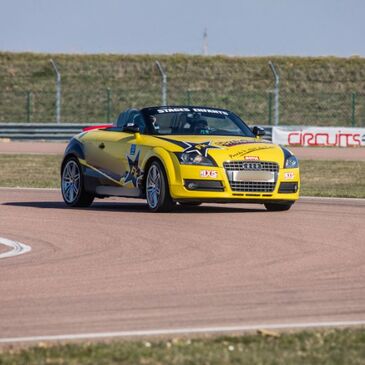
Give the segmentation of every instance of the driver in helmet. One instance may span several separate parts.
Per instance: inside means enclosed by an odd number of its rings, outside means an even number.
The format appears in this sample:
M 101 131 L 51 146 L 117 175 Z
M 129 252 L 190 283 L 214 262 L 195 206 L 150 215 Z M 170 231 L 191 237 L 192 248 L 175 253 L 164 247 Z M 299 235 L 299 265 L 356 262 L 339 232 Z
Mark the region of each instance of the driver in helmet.
M 208 122 L 207 121 L 205 118 L 201 118 L 195 122 L 193 126 L 194 130 L 194 134 L 209 134 Z

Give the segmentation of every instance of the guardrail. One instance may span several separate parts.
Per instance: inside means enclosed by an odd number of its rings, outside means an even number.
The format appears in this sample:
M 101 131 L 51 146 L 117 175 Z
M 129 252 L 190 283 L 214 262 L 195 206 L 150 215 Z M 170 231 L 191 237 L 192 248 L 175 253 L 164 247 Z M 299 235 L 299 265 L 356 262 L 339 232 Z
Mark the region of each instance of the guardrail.
M 81 132 L 83 128 L 92 124 L 87 125 L 79 123 L 60 124 L 50 123 L 39 123 L 35 124 L 23 123 L 0 123 L 0 139 L 21 140 L 35 140 L 42 141 L 40 140 L 51 141 L 67 141 L 75 135 Z M 265 138 L 271 140 L 272 136 L 272 126 L 262 126 L 266 132 Z
M 65 141 L 69 140 L 72 136 L 80 132 L 87 125 L 78 123 L 66 124 L 44 123 L 31 124 L 27 123 L 0 123 L 0 139 L 23 140 L 46 140 Z

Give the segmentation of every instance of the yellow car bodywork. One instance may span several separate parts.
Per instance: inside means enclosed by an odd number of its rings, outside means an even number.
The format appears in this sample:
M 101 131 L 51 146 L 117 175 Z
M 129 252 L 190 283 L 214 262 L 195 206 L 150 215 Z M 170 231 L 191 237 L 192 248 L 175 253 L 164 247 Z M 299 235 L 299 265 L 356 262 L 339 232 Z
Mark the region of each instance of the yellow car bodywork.
M 79 162 L 83 168 L 93 172 L 95 176 L 99 175 L 108 186 L 95 187 L 97 196 L 108 196 L 113 195 L 135 197 L 145 197 L 143 182 L 150 163 L 154 160 L 159 160 L 165 169 L 170 195 L 174 201 L 219 202 L 251 202 L 260 203 L 282 201 L 293 202 L 299 198 L 300 178 L 299 168 L 285 168 L 285 150 L 281 147 L 259 138 L 227 136 L 197 135 L 177 135 L 159 136 L 96 129 L 76 135 L 74 139 L 82 146 L 83 154 L 78 156 Z M 223 163 L 239 161 L 250 163 L 270 162 L 278 164 L 278 170 L 274 175 L 274 187 L 272 191 L 255 191 L 255 183 L 250 191 L 241 191 L 233 190 Z M 194 145 L 197 150 L 201 149 L 215 161 L 216 166 L 185 165 L 180 162 L 176 153 L 184 152 L 184 146 Z M 223 189 L 213 191 L 201 189 L 189 189 L 186 184 L 190 181 L 219 181 Z M 297 183 L 296 191 L 288 192 L 278 192 L 282 183 Z M 252 177 L 254 181 L 263 179 L 253 172 L 239 177 L 246 180 Z

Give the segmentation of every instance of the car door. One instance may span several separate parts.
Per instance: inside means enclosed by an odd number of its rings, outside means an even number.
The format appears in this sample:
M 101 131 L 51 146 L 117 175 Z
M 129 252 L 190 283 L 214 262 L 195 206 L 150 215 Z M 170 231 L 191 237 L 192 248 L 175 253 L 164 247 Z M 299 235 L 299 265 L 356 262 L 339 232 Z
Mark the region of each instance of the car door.
M 139 196 L 139 184 L 142 178 L 142 171 L 140 167 L 140 155 L 141 150 L 139 147 L 134 133 L 123 132 L 123 127 L 129 123 L 134 123 L 138 125 L 143 134 L 145 126 L 143 118 L 138 110 L 129 110 L 122 118 L 118 118 L 118 123 L 116 127 L 98 131 L 89 141 L 85 141 L 85 146 L 87 150 L 87 163 L 96 168 L 99 172 L 103 174 L 103 185 L 116 185 L 126 188 L 125 195 L 132 196 Z
M 130 133 L 122 133 L 123 137 L 120 136 L 110 141 L 107 146 L 113 157 L 120 163 L 116 163 L 111 167 L 113 172 L 117 174 L 121 174 L 121 182 L 126 189 L 130 189 L 132 191 L 139 191 L 139 187 L 143 174 L 140 166 L 141 158 L 141 147 L 139 144 L 139 139 L 136 139 L 135 133 L 128 132 Z M 127 114 L 121 126 L 121 130 L 126 125 L 136 125 L 139 127 L 140 133 L 143 133 L 145 128 L 145 123 L 142 115 L 138 110 L 132 109 Z
M 85 150 L 85 157 L 87 164 L 95 170 L 99 172 L 100 177 L 103 184 L 112 185 L 119 185 L 125 168 L 122 166 L 123 162 L 122 156 L 115 148 L 115 142 L 118 141 L 120 145 L 123 145 L 125 139 L 130 138 L 130 134 L 122 132 L 119 128 L 114 127 L 104 130 L 99 130 L 90 132 L 83 138 L 83 142 Z

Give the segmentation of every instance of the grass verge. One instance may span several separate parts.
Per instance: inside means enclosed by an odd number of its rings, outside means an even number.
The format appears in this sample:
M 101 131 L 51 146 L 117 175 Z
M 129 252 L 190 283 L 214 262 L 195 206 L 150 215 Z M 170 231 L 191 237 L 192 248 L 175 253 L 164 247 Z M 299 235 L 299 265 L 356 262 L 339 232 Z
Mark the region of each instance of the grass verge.
M 51 345 L 42 342 L 37 346 L 20 349 L 7 348 L 0 350 L 0 365 L 16 364 L 20 365 L 65 364 L 110 364 L 158 365 L 167 364 L 171 365 L 200 364 L 210 365 L 247 364 L 273 364 L 277 365 L 302 364 L 321 365 L 364 364 L 365 358 L 365 329 L 337 329 L 322 331 L 309 331 L 273 336 L 251 335 L 237 336 L 214 337 L 195 339 L 179 339 L 154 341 L 150 342 L 142 341 L 116 341 L 108 343 L 94 343 Z
M 312 196 L 345 197 L 365 198 L 365 161 L 333 161 L 311 160 L 304 160 L 300 162 L 302 183 L 301 195 Z M 11 187 L 44 187 L 59 188 L 59 170 L 62 157 L 55 155 L 14 155 L 0 154 L 0 186 Z
M 7 187 L 29 187 L 52 188 L 57 188 L 60 184 L 60 167 L 62 156 L 56 155 L 36 155 L 14 154 L 0 154 L 0 186 Z
M 365 198 L 365 161 L 332 161 L 310 160 L 300 161 L 301 175 L 301 195 L 306 196 L 338 197 L 357 198 Z

